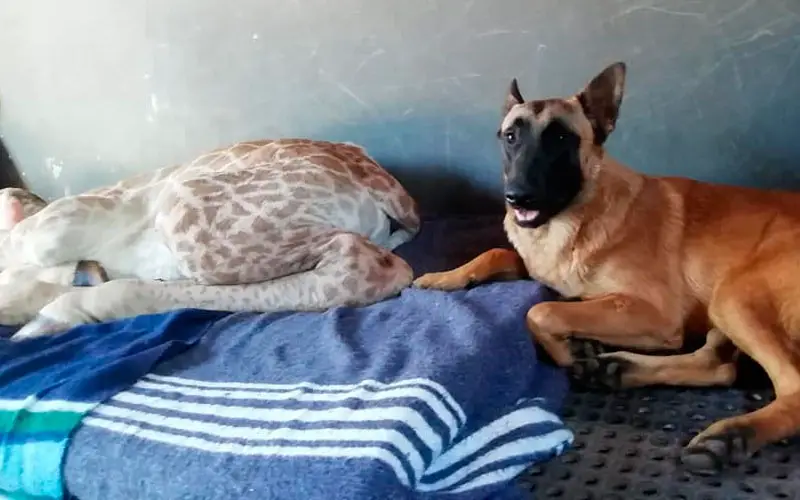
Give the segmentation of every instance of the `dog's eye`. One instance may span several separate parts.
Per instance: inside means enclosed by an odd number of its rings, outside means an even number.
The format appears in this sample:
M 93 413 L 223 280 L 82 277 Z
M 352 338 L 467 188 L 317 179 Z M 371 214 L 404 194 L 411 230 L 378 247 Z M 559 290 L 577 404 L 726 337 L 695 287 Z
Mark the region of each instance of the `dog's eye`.
M 510 130 L 504 133 L 504 138 L 507 144 L 512 144 L 514 143 L 516 139 L 516 134 L 512 131 Z

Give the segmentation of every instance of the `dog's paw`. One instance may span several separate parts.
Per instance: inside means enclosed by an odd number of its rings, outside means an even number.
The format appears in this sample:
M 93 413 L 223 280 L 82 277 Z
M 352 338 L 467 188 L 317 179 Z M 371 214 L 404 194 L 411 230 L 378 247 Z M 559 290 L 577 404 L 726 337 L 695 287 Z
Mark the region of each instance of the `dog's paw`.
M 605 354 L 609 351 L 607 347 L 601 343 L 593 340 L 573 338 L 570 339 L 570 349 L 572 356 L 576 359 L 593 358 Z
M 449 272 L 440 272 L 424 274 L 412 282 L 413 286 L 418 288 L 450 291 L 468 288 L 470 284 L 469 280 L 465 280 L 457 273 L 451 271 Z
M 571 380 L 577 387 L 594 390 L 604 389 L 605 390 L 618 390 L 623 388 L 622 377 L 625 370 L 630 366 L 630 362 L 624 359 L 616 357 L 612 354 L 604 354 L 598 356 L 586 358 L 579 358 L 574 361 L 569 370 Z
M 748 427 L 734 427 L 717 434 L 710 434 L 702 433 L 693 440 L 681 451 L 680 462 L 688 471 L 698 475 L 711 475 L 718 474 L 728 465 L 741 463 L 749 457 L 751 453 L 748 444 L 753 434 L 753 430 Z

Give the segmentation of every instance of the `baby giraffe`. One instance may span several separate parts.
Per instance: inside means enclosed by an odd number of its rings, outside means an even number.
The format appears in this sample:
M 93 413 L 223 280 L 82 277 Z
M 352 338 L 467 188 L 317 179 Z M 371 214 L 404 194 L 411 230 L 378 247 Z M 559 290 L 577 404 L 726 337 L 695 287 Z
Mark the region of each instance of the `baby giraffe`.
M 123 180 L 118 184 L 55 200 L 50 204 L 29 192 L 11 187 L 0 192 L 0 324 L 25 324 L 12 339 L 18 340 L 62 331 L 75 325 L 184 308 L 263 312 L 321 310 L 341 305 L 366 305 L 396 294 L 412 282 L 412 269 L 391 250 L 414 237 L 420 226 L 416 203 L 399 182 L 356 145 L 303 139 L 283 139 L 243 142 L 204 154 L 192 161 Z

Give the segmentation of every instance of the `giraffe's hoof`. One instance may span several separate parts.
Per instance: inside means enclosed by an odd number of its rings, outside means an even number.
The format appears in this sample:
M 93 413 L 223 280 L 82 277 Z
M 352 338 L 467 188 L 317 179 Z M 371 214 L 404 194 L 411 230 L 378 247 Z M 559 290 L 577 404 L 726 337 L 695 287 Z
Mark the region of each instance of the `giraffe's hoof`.
M 38 315 L 37 317 L 25 325 L 12 336 L 9 340 L 16 341 L 22 341 L 34 338 L 60 333 L 69 329 L 71 325 L 52 319 L 42 315 Z
M 99 285 L 109 281 L 106 271 L 99 262 L 92 260 L 82 260 L 77 263 L 74 274 L 72 286 L 79 287 L 84 287 L 99 286 Z
M 576 359 L 571 366 L 569 372 L 571 379 L 576 386 L 583 388 L 597 390 L 597 389 L 616 390 L 623 388 L 622 379 L 622 375 L 626 369 L 631 365 L 629 361 L 609 355 L 602 356 L 580 359 Z
M 752 429 L 745 427 L 740 428 L 733 428 L 719 434 L 713 434 L 706 437 L 700 435 L 682 450 L 680 457 L 681 464 L 689 471 L 698 475 L 712 475 L 720 473 L 726 466 L 741 463 L 749 457 L 750 453 L 748 443 L 752 434 Z

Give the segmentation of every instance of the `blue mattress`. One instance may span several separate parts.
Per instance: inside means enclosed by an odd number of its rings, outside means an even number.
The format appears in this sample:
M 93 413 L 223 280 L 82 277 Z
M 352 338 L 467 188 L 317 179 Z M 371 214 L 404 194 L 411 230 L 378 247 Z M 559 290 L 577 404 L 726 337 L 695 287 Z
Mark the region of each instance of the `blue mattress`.
M 524 313 L 533 303 L 553 297 L 547 289 L 529 281 L 488 285 L 453 293 L 409 289 L 399 297 L 362 309 L 339 308 L 320 314 L 231 314 L 212 322 L 194 347 L 157 366 L 153 371 L 89 412 L 73 435 L 66 452 L 63 473 L 68 492 L 82 500 L 135 499 L 241 499 L 300 498 L 305 499 L 520 498 L 514 479 L 534 463 L 543 463 L 563 452 L 573 440 L 558 416 L 568 386 L 563 372 L 538 362 L 524 323 Z M 417 239 L 397 250 L 419 273 L 457 266 L 489 247 L 506 245 L 498 218 L 427 221 Z

